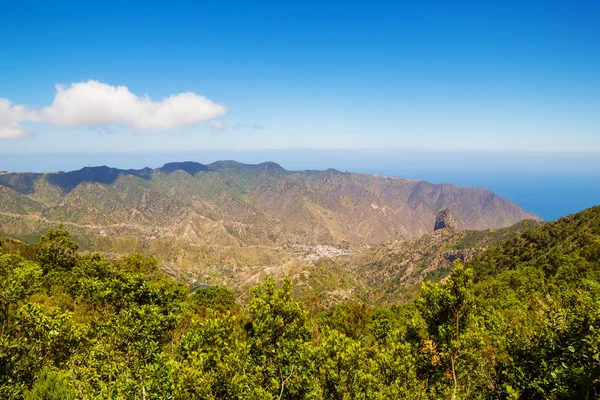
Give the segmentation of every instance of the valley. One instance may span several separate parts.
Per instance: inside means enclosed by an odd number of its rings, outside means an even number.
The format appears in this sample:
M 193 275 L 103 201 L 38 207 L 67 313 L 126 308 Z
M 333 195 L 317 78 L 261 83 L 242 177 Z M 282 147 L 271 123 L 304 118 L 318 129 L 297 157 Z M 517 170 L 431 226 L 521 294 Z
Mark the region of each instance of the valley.
M 227 161 L 220 161 L 207 165 L 192 162 L 170 163 L 156 169 L 124 170 L 106 167 L 87 167 L 77 171 L 53 173 L 0 173 L 0 231 L 9 237 L 33 243 L 47 230 L 62 227 L 69 230 L 84 252 L 98 251 L 111 255 L 142 253 L 156 257 L 166 273 L 191 285 L 224 285 L 232 288 L 243 298 L 248 288 L 271 276 L 279 278 L 289 275 L 297 281 L 294 289 L 300 298 L 315 296 L 323 306 L 351 300 L 387 304 L 414 299 L 421 281 L 445 279 L 454 259 L 468 260 L 502 238 L 522 232 L 541 218 L 521 209 L 515 204 L 484 189 L 461 188 L 451 185 L 434 185 L 426 182 L 335 171 L 288 171 L 271 162 L 253 165 Z

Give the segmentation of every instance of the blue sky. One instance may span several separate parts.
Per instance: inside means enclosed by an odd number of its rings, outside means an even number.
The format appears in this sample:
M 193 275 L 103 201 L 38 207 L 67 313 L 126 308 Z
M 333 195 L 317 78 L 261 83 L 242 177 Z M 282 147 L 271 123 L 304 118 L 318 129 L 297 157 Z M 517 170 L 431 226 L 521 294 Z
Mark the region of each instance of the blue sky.
M 490 150 L 562 152 L 600 152 L 600 3 L 596 1 L 557 1 L 339 2 L 335 1 L 271 2 L 222 1 L 200 2 L 46 2 L 3 2 L 0 29 L 0 99 L 5 99 L 4 117 L 0 103 L 0 118 L 17 138 L 0 140 L 0 153 L 126 153 L 307 148 L 318 149 L 387 149 Z M 80 107 L 92 81 L 103 90 L 125 85 L 127 101 L 109 112 L 110 98 L 79 119 Z M 208 98 L 206 105 L 196 96 L 191 103 L 175 99 L 185 115 L 200 110 L 186 123 L 181 122 L 180 114 L 164 116 L 173 108 L 158 104 L 167 97 L 189 92 Z M 65 99 L 59 102 L 55 84 L 64 84 Z M 141 107 L 146 94 L 156 103 Z

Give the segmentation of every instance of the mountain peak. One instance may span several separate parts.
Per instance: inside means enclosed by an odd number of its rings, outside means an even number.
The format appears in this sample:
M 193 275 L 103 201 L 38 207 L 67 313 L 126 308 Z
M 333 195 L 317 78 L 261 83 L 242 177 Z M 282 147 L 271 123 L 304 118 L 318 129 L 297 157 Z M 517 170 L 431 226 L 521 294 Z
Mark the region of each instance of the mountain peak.
M 269 162 L 264 162 L 260 164 L 258 164 L 258 166 L 264 168 L 265 173 L 266 172 L 277 173 L 286 173 L 287 171 L 282 167 L 278 164 L 274 162 L 268 161 Z
M 208 165 L 211 169 L 215 170 L 224 169 L 234 169 L 239 168 L 245 165 L 245 164 L 238 162 L 234 160 L 218 160 Z
M 278 164 L 270 161 L 257 164 L 246 164 L 231 160 L 224 160 L 222 161 L 217 161 L 208 165 L 211 170 L 219 172 L 225 171 L 232 172 L 261 173 L 266 172 L 277 175 L 287 173 L 287 171 Z
M 116 180 L 123 171 L 119 169 L 110 167 L 103 165 L 105 166 L 85 167 L 79 170 L 48 175 L 47 179 L 49 182 L 58 186 L 64 191 L 68 192 L 80 184 L 86 182 L 90 182 L 106 184 L 111 184 Z
M 195 175 L 197 172 L 209 170 L 207 166 L 200 163 L 195 162 L 191 161 L 185 161 L 183 162 L 173 162 L 165 164 L 160 168 L 158 170 L 165 173 L 171 173 L 180 170 L 188 173 L 191 175 Z

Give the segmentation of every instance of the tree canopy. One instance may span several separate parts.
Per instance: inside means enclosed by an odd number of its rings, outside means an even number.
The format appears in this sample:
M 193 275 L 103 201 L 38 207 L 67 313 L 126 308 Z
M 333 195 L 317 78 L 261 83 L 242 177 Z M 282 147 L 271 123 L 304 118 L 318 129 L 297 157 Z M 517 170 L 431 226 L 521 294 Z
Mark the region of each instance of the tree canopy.
M 415 304 L 388 308 L 359 303 L 343 304 L 313 314 L 292 296 L 292 282 L 288 277 L 277 283 L 272 277 L 252 289 L 248 304 L 237 303 L 235 293 L 224 287 L 210 287 L 191 292 L 188 287 L 162 273 L 154 258 L 137 255 L 112 260 L 98 254 L 77 254 L 77 245 L 66 230 L 49 230 L 32 249 L 0 248 L 0 398 L 13 399 L 128 398 L 153 399 L 309 399 L 468 398 L 588 399 L 600 397 L 600 207 L 551 223 L 545 224 L 493 248 L 465 265 L 457 261 L 449 278 L 443 283 L 425 283 Z

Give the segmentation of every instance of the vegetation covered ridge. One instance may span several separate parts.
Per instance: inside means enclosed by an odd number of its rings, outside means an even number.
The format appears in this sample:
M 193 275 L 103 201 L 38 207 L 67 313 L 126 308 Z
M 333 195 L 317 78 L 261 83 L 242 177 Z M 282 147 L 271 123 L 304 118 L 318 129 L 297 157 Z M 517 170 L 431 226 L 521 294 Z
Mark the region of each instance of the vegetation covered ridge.
M 0 225 L 4 232 L 25 241 L 37 240 L 48 228 L 55 228 L 61 223 L 67 225 L 85 248 L 90 242 L 96 249 L 132 245 L 139 251 L 142 244 L 155 248 L 158 240 L 170 239 L 170 247 L 183 246 L 281 246 L 289 244 L 317 245 L 376 244 L 423 235 L 433 230 L 437 213 L 445 208 L 452 212 L 457 229 L 483 229 L 508 227 L 524 219 L 540 219 L 535 215 L 523 210 L 516 204 L 485 189 L 465 188 L 452 185 L 335 171 L 287 171 L 273 162 L 250 165 L 229 161 L 219 161 L 206 165 L 193 162 L 170 163 L 155 169 L 125 170 L 106 167 L 87 167 L 77 171 L 39 174 L 29 173 L 0 173 Z
M 404 306 L 372 307 L 351 302 L 321 312 L 293 299 L 291 279 L 285 278 L 279 284 L 271 278 L 253 288 L 247 305 L 239 305 L 230 289 L 215 286 L 190 293 L 189 288 L 161 274 L 152 258 L 133 256 L 109 260 L 99 254 L 80 255 L 67 230 L 49 230 L 34 248 L 3 241 L 0 259 L 0 312 L 3 333 L 0 337 L 0 397 L 9 399 L 130 398 L 336 399 L 431 398 L 476 398 L 591 399 L 600 396 L 600 206 L 550 223 L 542 224 L 483 253 L 464 265 L 458 260 L 445 284 L 425 282 L 415 303 Z

